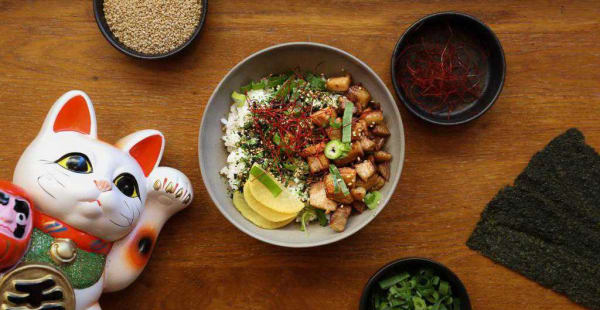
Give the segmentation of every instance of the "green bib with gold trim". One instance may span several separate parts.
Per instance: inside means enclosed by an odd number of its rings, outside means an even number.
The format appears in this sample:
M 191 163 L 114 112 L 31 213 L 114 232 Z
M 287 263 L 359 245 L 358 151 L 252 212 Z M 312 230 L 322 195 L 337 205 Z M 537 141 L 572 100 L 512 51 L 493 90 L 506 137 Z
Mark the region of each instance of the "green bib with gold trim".
M 34 227 L 32 234 L 30 246 L 21 263 L 44 263 L 50 265 L 59 270 L 67 277 L 74 289 L 84 289 L 93 285 L 99 281 L 104 271 L 106 256 L 102 254 L 94 253 L 85 251 L 79 248 L 76 249 L 76 256 L 75 260 L 69 263 L 59 264 L 53 261 L 50 255 L 50 248 L 55 239 L 51 236 Z

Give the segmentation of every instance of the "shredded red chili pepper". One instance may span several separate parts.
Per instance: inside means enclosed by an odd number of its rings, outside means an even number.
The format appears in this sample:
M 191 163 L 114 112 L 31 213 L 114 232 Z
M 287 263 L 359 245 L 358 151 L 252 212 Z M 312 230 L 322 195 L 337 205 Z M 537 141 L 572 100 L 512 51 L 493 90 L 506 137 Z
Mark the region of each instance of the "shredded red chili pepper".
M 307 146 L 325 141 L 326 134 L 324 129 L 320 128 L 313 128 L 312 121 L 310 117 L 313 111 L 312 105 L 297 101 L 293 102 L 282 98 L 275 98 L 268 104 L 250 103 L 250 110 L 252 113 L 253 125 L 260 138 L 262 145 L 268 153 L 272 156 L 273 162 L 282 177 L 280 164 L 295 156 Z
M 409 45 L 399 56 L 397 77 L 405 94 L 411 102 L 418 104 L 431 113 L 446 110 L 449 119 L 451 112 L 461 105 L 472 102 L 480 97 L 482 92 L 482 73 L 480 69 L 480 64 L 485 55 L 474 48 L 457 39 L 449 26 L 449 36 L 445 42 L 435 42 L 427 41 L 422 37 L 420 43 Z

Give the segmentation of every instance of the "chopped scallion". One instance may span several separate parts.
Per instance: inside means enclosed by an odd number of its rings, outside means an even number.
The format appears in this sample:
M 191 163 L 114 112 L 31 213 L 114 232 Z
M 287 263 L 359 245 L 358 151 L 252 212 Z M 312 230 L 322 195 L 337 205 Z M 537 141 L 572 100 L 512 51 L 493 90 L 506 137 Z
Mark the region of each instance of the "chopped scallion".
M 460 310 L 460 303 L 459 299 L 452 296 L 450 285 L 445 281 L 440 281 L 439 276 L 435 275 L 432 269 L 422 269 L 415 273 L 403 272 L 399 274 L 394 274 L 378 282 L 379 286 L 382 290 L 376 290 L 372 298 L 375 310 L 394 310 L 398 309 L 415 310 Z M 448 291 L 448 295 L 440 296 L 439 290 Z
M 406 272 L 401 274 L 392 276 L 381 281 L 379 281 L 379 285 L 382 289 L 386 289 L 391 287 L 402 281 L 406 280 L 406 279 L 410 278 L 410 274 Z
M 342 123 L 338 122 L 336 122 L 335 117 L 334 119 L 333 117 L 329 119 L 329 126 L 333 128 L 338 129 L 342 127 Z
M 271 176 L 267 174 L 264 170 L 255 164 L 250 170 L 250 174 L 260 181 L 273 195 L 275 197 L 279 196 L 283 190 L 281 188 Z
M 379 204 L 382 198 L 382 194 L 378 191 L 374 191 L 366 194 L 363 200 L 363 201 L 367 206 L 369 209 L 373 209 L 377 207 Z M 416 280 L 415 281 L 415 285 L 417 285 Z
M 338 169 L 335 165 L 331 164 L 330 165 L 329 169 L 334 179 L 334 186 L 337 185 L 337 187 L 341 190 L 344 195 L 344 196 L 348 196 L 350 193 Z
M 238 107 L 242 107 L 246 102 L 246 96 L 235 91 L 234 91 L 231 96 L 231 97 L 237 105 Z
M 346 143 L 350 143 L 351 142 L 351 138 L 352 128 L 351 129 L 352 122 L 352 118 L 353 110 L 354 106 L 352 102 L 348 101 L 345 103 L 345 107 L 342 122 L 342 142 Z

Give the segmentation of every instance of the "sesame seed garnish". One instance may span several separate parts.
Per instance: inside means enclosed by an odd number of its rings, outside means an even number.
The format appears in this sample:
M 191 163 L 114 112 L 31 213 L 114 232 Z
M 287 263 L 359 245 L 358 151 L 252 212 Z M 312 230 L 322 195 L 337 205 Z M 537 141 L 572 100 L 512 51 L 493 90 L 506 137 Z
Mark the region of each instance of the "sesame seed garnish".
M 179 47 L 188 40 L 195 30 L 199 22 L 202 13 L 200 0 L 104 0 L 104 7 L 105 19 L 110 29 L 118 40 L 126 46 L 138 52 L 150 55 L 164 54 Z

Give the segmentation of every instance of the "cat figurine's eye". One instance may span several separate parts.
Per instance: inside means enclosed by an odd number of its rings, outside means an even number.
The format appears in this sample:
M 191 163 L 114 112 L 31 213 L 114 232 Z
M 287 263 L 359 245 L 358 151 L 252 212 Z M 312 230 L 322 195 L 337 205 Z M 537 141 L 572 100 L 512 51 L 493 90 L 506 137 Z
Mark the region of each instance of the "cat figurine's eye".
M 118 176 L 114 179 L 114 183 L 119 190 L 125 195 L 132 198 L 136 198 L 139 197 L 138 192 L 138 185 L 136 180 L 134 176 L 128 173 L 123 173 Z
M 93 172 L 92 166 L 88 158 L 85 154 L 79 153 L 69 153 L 60 158 L 56 163 L 62 167 L 70 171 L 78 173 L 87 174 Z

